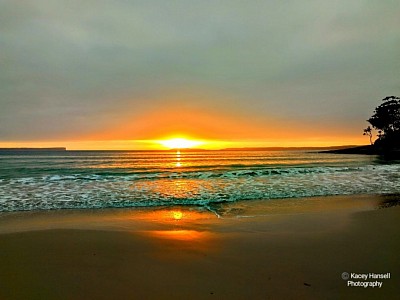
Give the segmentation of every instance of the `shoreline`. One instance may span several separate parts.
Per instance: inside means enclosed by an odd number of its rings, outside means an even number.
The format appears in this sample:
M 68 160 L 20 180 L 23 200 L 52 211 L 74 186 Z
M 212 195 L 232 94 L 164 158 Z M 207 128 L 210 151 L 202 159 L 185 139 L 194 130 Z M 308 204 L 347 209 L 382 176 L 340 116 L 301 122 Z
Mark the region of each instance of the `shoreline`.
M 0 212 L 0 234 L 56 229 L 78 229 L 123 231 L 130 230 L 130 225 L 134 229 L 138 227 L 154 226 L 155 223 L 162 226 L 169 221 L 188 224 L 195 220 L 216 222 L 216 226 L 224 220 L 239 218 L 250 218 L 254 219 L 266 217 L 273 218 L 280 215 L 284 216 L 317 213 L 328 213 L 340 211 L 348 213 L 376 209 L 393 206 L 400 205 L 400 194 L 356 194 L 352 195 L 338 195 L 258 200 L 244 200 L 240 201 L 215 203 L 208 206 L 187 205 L 114 208 L 60 209 Z M 178 212 L 181 216 L 178 221 L 174 213 Z
M 400 264 L 398 257 L 400 242 L 398 231 L 400 219 L 399 195 L 378 196 L 374 195 L 354 195 L 259 201 L 245 201 L 213 207 L 214 212 L 191 207 L 178 207 L 151 209 L 126 209 L 20 212 L 0 213 L 0 299 L 135 299 L 139 298 L 156 299 L 188 298 L 195 299 L 257 299 L 294 298 L 307 299 L 351 297 L 367 299 L 378 298 L 394 299 L 400 291 Z M 369 273 L 391 273 L 391 278 L 383 281 L 382 288 L 346 287 L 346 282 L 341 277 L 342 272 Z

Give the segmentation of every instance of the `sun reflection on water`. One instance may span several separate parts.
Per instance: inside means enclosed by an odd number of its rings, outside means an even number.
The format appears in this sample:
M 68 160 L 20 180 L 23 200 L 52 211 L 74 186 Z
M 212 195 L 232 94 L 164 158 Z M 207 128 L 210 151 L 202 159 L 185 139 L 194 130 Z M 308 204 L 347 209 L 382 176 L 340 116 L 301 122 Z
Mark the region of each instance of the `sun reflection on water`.
M 181 161 L 181 154 L 179 150 L 177 150 L 176 155 L 176 167 L 180 167 L 182 166 Z

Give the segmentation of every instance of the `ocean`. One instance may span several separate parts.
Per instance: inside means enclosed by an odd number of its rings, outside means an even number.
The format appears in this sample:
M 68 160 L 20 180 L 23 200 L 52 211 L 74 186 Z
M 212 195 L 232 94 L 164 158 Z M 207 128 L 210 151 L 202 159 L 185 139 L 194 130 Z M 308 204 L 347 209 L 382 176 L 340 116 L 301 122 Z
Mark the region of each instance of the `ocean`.
M 383 194 L 400 193 L 400 164 L 383 160 L 376 156 L 330 154 L 309 151 L 182 151 L 94 151 L 4 152 L 0 153 L 0 211 L 24 211 L 28 210 L 109 208 L 128 207 L 153 207 L 183 205 L 193 205 L 205 207 L 216 203 L 258 199 L 264 201 L 273 199 L 334 195 L 369 194 Z

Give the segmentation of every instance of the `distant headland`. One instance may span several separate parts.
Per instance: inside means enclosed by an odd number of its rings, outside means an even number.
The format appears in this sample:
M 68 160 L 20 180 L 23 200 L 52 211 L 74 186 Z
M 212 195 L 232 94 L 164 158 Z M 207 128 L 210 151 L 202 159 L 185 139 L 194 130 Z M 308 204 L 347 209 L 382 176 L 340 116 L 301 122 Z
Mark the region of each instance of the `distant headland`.
M 381 155 L 388 159 L 400 160 L 400 97 L 394 96 L 388 96 L 383 99 L 381 104 L 375 108 L 373 115 L 367 120 L 371 125 L 364 129 L 363 134 L 369 138 L 370 144 L 367 146 L 353 147 L 345 149 L 339 149 L 328 151 L 324 151 L 325 153 L 352 154 L 362 154 Z M 374 135 L 374 130 L 377 131 L 375 142 L 373 141 Z
M 0 148 L 0 151 L 67 151 L 66 147 L 51 147 L 49 148 Z
M 382 156 L 387 159 L 391 159 L 398 160 L 400 159 L 400 149 L 392 148 L 394 149 L 387 149 L 383 148 L 373 145 L 367 145 L 363 146 L 351 147 L 346 148 L 320 151 L 320 153 L 344 154 L 355 154 L 374 155 L 378 155 Z
M 298 151 L 311 150 L 309 151 L 316 150 L 329 150 L 346 149 L 355 147 L 357 146 L 351 145 L 344 145 L 340 146 L 323 146 L 317 147 L 313 146 L 295 147 L 252 147 L 232 148 L 228 148 L 220 149 L 223 151 L 276 151 Z

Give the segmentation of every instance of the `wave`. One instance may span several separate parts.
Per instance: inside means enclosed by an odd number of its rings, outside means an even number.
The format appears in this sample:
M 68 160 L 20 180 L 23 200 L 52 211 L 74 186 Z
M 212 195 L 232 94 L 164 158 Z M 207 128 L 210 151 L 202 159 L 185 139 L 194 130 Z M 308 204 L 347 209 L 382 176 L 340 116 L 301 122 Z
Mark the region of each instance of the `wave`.
M 207 206 L 215 203 L 259 199 L 271 199 L 365 193 L 394 193 L 400 191 L 400 165 L 377 165 L 371 164 L 359 166 L 300 166 L 282 167 L 254 166 L 242 167 L 222 166 L 210 168 L 180 171 L 160 170 L 153 169 L 149 171 L 144 169 L 139 170 L 113 169 L 69 169 L 43 173 L 37 172 L 32 176 L 16 178 L 0 178 L 0 211 L 34 210 L 43 209 L 128 207 L 187 205 L 196 205 Z M 79 170 L 85 172 L 75 173 Z
M 75 180 L 126 181 L 139 180 L 150 180 L 170 178 L 181 179 L 233 178 L 250 177 L 283 176 L 289 176 L 299 174 L 330 173 L 347 172 L 367 172 L 375 170 L 379 171 L 381 169 L 385 171 L 390 171 L 397 172 L 399 168 L 395 165 L 391 166 L 377 166 L 373 165 L 358 167 L 285 167 L 275 168 L 265 167 L 261 168 L 258 166 L 247 167 L 241 166 L 216 167 L 206 166 L 204 171 L 196 169 L 196 171 L 186 170 L 176 171 L 176 168 L 171 168 L 171 170 L 153 170 L 149 171 L 145 169 L 137 170 L 128 169 L 124 170 L 120 168 L 112 169 L 91 169 L 90 171 L 78 172 L 83 170 L 77 169 L 54 170 L 55 175 L 50 173 L 48 169 L 44 169 L 48 175 L 38 177 L 43 171 L 43 168 L 39 173 L 31 172 L 35 176 L 8 179 L 11 182 L 42 181 Z M 3 182 L 7 182 L 7 178 L 0 178 Z

